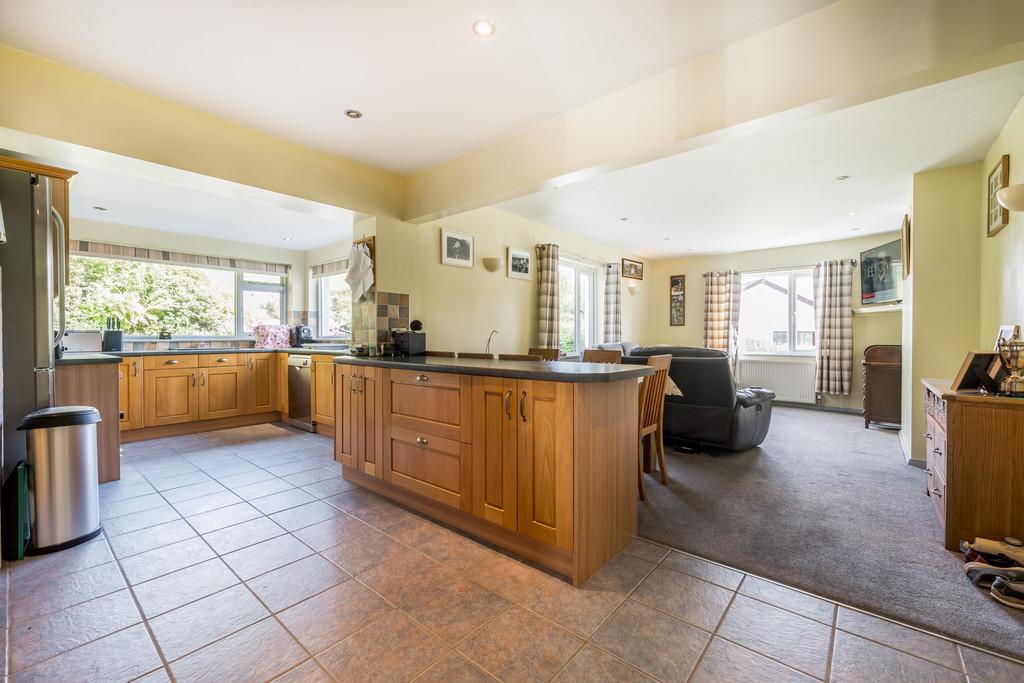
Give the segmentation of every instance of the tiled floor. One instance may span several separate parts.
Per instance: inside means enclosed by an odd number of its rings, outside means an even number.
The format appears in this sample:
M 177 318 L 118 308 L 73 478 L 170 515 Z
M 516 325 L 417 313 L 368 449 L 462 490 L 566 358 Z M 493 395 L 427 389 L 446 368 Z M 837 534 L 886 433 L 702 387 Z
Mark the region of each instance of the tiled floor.
M 122 481 L 101 486 L 104 537 L 73 549 L 17 563 L 3 570 L 11 675 L 17 681 L 221 680 L 342 681 L 388 680 L 455 681 L 493 680 L 626 681 L 965 681 L 1022 681 L 1024 666 L 640 540 L 579 589 L 344 483 L 327 439 L 266 425 L 126 445 Z

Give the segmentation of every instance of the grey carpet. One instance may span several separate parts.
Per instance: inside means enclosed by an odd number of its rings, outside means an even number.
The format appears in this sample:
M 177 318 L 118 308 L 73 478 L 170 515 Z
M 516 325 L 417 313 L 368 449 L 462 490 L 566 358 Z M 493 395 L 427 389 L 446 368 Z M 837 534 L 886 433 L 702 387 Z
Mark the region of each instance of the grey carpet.
M 1024 611 L 1004 607 L 969 582 L 962 573 L 960 555 L 943 549 L 938 520 L 929 498 L 924 495 L 924 472 L 904 464 L 895 432 L 864 429 L 861 417 L 792 408 L 777 408 L 769 435 L 760 449 L 715 455 L 666 452 L 671 483 L 666 487 L 647 478 L 648 502 L 640 504 L 639 536 L 817 594 L 1024 659 Z

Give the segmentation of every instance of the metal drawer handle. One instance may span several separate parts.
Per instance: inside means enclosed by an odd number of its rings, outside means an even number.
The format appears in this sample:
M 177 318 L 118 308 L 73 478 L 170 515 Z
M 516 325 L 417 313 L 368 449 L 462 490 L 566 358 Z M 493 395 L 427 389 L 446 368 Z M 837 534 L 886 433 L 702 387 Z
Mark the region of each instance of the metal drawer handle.
M 427 377 L 429 376 L 423 375 L 421 374 L 416 377 L 416 381 L 421 382 L 427 382 L 429 378 Z
M 420 445 L 424 446 L 428 445 L 428 441 L 426 438 L 422 437 L 417 437 L 416 439 L 416 443 Z
M 229 361 L 229 359 L 225 357 L 221 357 L 223 358 L 218 358 L 216 362 L 221 363 L 225 363 Z
M 931 491 L 932 495 L 936 496 L 940 498 L 942 497 L 942 496 L 938 488 L 933 488 Z
M 206 376 L 205 372 L 202 372 L 200 377 L 202 386 L 203 385 L 204 387 L 206 383 Z
M 193 387 L 196 386 L 196 373 L 194 372 L 191 374 L 192 378 L 192 385 Z
M 510 410 L 510 401 L 512 394 L 512 390 L 508 390 L 505 394 L 503 398 L 504 408 L 507 419 L 512 420 L 512 416 Z
M 175 359 L 169 359 L 165 361 L 165 364 L 174 365 L 179 363 L 179 360 Z
M 521 417 L 523 422 L 527 422 L 527 418 L 525 410 L 525 404 L 527 396 L 527 392 L 523 390 L 519 403 L 519 409 Z
M 133 361 L 132 366 L 132 372 L 133 376 L 138 376 L 138 363 Z

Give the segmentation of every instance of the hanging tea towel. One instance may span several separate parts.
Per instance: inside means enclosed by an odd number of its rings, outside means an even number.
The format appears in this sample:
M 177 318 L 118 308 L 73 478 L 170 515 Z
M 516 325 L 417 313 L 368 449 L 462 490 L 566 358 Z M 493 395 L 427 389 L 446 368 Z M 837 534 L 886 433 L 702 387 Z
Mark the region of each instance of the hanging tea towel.
M 365 244 L 353 244 L 350 251 L 349 260 L 349 268 L 346 274 L 345 278 L 352 292 L 353 302 L 358 300 L 374 285 L 373 264 L 369 249 Z

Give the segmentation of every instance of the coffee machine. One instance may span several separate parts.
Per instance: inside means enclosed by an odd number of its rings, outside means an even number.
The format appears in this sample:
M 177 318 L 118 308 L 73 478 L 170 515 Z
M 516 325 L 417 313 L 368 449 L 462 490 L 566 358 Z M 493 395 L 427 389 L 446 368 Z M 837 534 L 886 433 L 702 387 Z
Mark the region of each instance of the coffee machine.
M 313 338 L 311 327 L 307 325 L 297 325 L 292 327 L 290 334 L 290 342 L 292 347 L 299 347 L 304 344 L 313 343 L 314 339 Z

